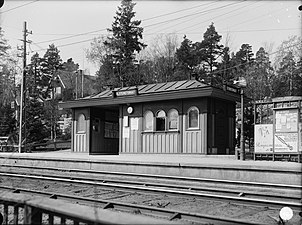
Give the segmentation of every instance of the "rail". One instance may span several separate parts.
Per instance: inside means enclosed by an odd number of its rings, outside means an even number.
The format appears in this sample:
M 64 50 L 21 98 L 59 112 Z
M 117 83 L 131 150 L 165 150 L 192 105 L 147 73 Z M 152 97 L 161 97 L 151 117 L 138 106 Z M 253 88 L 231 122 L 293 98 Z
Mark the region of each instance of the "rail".
M 239 220 L 234 218 L 227 218 L 203 214 L 186 212 L 177 210 L 172 210 L 163 208 L 153 207 L 130 203 L 126 203 L 110 200 L 105 200 L 93 198 L 62 194 L 56 194 L 49 192 L 29 190 L 27 189 L 15 189 L 11 187 L 0 187 L 0 189 L 8 193 L 26 193 L 25 195 L 29 196 L 30 195 L 41 196 L 47 200 L 44 206 L 49 207 L 45 211 L 46 216 L 48 215 L 48 224 L 65 224 L 66 219 L 77 219 L 81 214 L 81 221 L 87 217 L 86 211 L 81 211 L 83 208 L 74 209 L 75 206 L 69 207 L 69 204 L 64 204 L 64 206 L 61 210 L 61 205 L 57 205 L 60 199 L 65 203 L 70 201 L 93 206 L 94 208 L 89 207 L 90 212 L 95 211 L 97 206 L 102 209 L 106 209 L 115 210 L 119 212 L 128 212 L 132 214 L 140 214 L 143 216 L 152 216 L 152 218 L 166 218 L 164 219 L 158 219 L 157 221 L 147 220 L 143 217 L 140 221 L 140 217 L 134 217 L 134 223 L 132 218 L 128 219 L 128 215 L 122 222 L 122 218 L 119 218 L 122 224 L 185 224 L 191 224 L 191 222 L 206 224 L 214 224 L 233 225 L 237 224 L 244 225 L 260 225 L 263 223 Z M 50 208 L 56 211 L 50 212 L 49 206 L 47 206 L 49 200 L 53 201 L 52 198 L 57 200 L 54 205 L 55 208 Z M 56 219 L 64 218 L 56 223 L 49 223 L 53 221 L 51 218 L 55 216 L 60 217 Z M 94 215 L 88 214 L 93 218 L 101 218 L 102 214 L 99 213 Z M 119 221 L 112 220 L 106 224 L 120 224 Z M 68 217 L 66 210 L 73 216 L 75 214 L 77 218 Z M 93 223 L 86 223 L 89 224 L 104 224 L 97 221 Z M 79 221 L 75 221 L 74 224 L 78 224 Z M 107 214 L 109 211 L 102 211 Z M 1 196 L 0 198 L 0 207 L 1 205 Z M 17 222 L 18 218 L 13 220 Z M 34 204 L 33 207 L 38 208 Z M 10 211 L 7 208 L 6 212 Z M 85 217 L 82 217 L 83 212 Z M 28 224 L 27 222 L 22 224 Z M 71 212 L 68 211 L 70 208 Z
M 71 203 L 62 200 L 33 196 L 28 194 L 0 192 L 0 205 L 3 209 L 0 215 L 3 221 L 0 221 L 0 224 L 42 224 L 44 220 L 48 220 L 48 224 L 65 224 L 70 221 L 74 224 L 78 224 L 82 223 L 89 224 L 174 224 L 176 222 L 139 215 L 127 214 L 129 213 L 116 212 L 104 209 Z

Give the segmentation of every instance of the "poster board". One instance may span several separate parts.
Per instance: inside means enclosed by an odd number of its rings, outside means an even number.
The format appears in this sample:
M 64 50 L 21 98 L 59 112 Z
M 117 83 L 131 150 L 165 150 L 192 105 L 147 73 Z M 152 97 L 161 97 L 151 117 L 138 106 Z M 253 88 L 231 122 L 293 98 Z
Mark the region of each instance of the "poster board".
M 281 133 L 288 132 L 298 132 L 298 109 L 288 109 L 286 110 L 276 110 L 275 119 L 275 132 L 283 132 Z
M 284 109 L 276 110 L 275 113 L 275 121 L 274 144 L 274 152 L 277 153 L 297 153 L 299 148 L 299 115 L 298 111 L 299 112 L 297 108 L 293 109 Z
M 275 133 L 274 138 L 274 152 L 277 153 L 282 152 L 286 152 L 290 153 L 290 152 L 294 153 L 298 151 L 298 133 Z
M 255 153 L 268 153 L 273 152 L 273 124 L 257 124 L 254 129 L 255 139 L 255 150 L 254 148 Z

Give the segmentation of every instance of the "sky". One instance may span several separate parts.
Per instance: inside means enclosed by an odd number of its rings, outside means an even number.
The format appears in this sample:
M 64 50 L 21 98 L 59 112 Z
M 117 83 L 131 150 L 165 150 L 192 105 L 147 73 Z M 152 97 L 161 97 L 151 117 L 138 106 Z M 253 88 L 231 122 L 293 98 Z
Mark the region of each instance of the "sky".
M 213 22 L 217 32 L 222 36 L 221 43 L 230 47 L 231 51 L 235 52 L 239 50 L 241 45 L 246 43 L 251 45 L 254 53 L 261 47 L 265 47 L 268 52 L 274 52 L 281 43 L 293 35 L 301 36 L 302 14 L 298 9 L 302 2 L 294 0 L 278 1 L 266 1 L 262 0 L 256 1 L 243 0 L 229 1 L 196 1 L 179 0 L 171 1 L 159 0 L 155 1 L 137 0 L 134 9 L 136 13 L 135 19 L 142 21 L 141 25 L 144 29 L 143 36 L 143 42 L 151 46 L 159 36 L 163 37 L 170 34 L 176 35 L 180 44 L 184 35 L 193 42 L 202 41 L 204 33 L 209 26 Z M 107 29 L 111 27 L 118 7 L 121 1 L 113 1 L 96 0 L 92 1 L 76 0 L 36 0 L 28 1 L 6 0 L 0 11 L 0 25 L 4 31 L 4 35 L 13 50 L 17 50 L 17 45 L 22 46 L 23 28 L 26 20 L 28 30 L 33 32 L 27 36 L 32 42 L 27 47 L 29 55 L 28 60 L 37 51 L 42 58 L 50 44 L 55 44 L 60 51 L 60 55 L 63 61 L 71 58 L 80 65 L 80 69 L 87 70 L 87 73 L 94 74 L 97 67 L 86 60 L 86 53 L 93 38 L 108 34 Z

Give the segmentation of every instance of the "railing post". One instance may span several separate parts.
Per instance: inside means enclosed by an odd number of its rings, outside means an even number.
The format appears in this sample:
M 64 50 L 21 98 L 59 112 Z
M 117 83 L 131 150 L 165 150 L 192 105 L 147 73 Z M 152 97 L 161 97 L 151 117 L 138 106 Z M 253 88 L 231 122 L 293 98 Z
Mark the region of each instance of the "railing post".
M 61 225 L 65 225 L 66 223 L 66 218 L 62 217 L 61 218 Z
M 38 224 L 36 225 L 42 224 L 42 212 L 36 208 L 25 205 L 24 208 L 24 224 Z
M 14 206 L 14 211 L 13 224 L 18 224 L 18 219 L 19 207 L 18 206 Z
M 6 204 L 4 204 L 4 208 L 3 223 L 4 225 L 8 224 L 8 205 Z
M 54 223 L 54 216 L 51 214 L 49 214 L 48 217 L 48 221 L 49 225 L 53 225 Z

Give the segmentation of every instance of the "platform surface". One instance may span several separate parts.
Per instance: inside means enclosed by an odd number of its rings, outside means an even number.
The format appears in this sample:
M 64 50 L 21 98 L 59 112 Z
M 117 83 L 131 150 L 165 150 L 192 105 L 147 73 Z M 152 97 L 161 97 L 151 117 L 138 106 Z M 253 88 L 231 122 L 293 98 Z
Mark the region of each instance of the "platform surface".
M 131 154 L 109 155 L 90 155 L 87 153 L 81 153 L 71 152 L 71 150 L 62 150 L 58 151 L 43 152 L 33 153 L 1 152 L 0 157 L 15 157 L 43 159 L 56 159 L 82 161 L 116 162 L 120 162 L 123 163 L 128 162 L 135 163 L 170 164 L 176 165 L 175 164 L 181 165 L 208 166 L 235 167 L 236 168 L 258 168 L 277 170 L 290 171 L 294 171 L 301 172 L 302 168 L 302 164 L 296 162 L 276 161 L 272 161 L 236 160 L 234 156 L 225 156 L 221 155 L 217 156 L 213 155 L 208 156 L 202 155 L 169 154 Z

